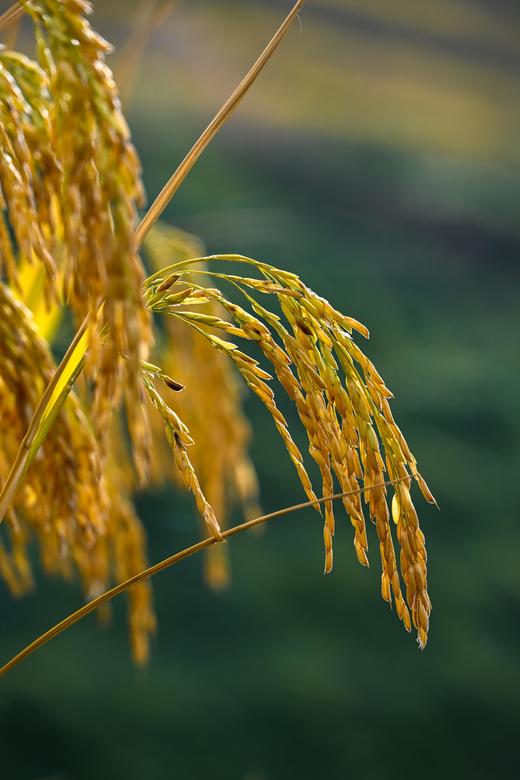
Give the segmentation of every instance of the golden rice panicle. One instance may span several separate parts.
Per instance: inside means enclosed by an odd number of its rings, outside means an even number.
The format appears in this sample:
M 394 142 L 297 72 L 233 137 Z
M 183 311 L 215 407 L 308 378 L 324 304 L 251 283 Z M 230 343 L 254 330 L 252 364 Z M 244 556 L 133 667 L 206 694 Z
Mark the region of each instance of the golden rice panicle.
M 146 543 L 143 530 L 128 499 L 131 478 L 125 478 L 123 467 L 124 457 L 112 430 L 110 448 L 119 461 L 116 469 L 112 459 L 107 462 L 99 449 L 88 418 L 78 399 L 71 394 L 31 467 L 1 530 L 3 539 L 0 543 L 0 575 L 15 596 L 21 596 L 32 588 L 32 575 L 28 549 L 32 536 L 37 538 L 44 571 L 68 579 L 77 576 L 87 597 L 91 599 L 107 588 L 114 576 L 120 581 L 146 568 Z M 0 444 L 0 482 L 4 482 L 37 403 L 54 370 L 53 362 L 46 344 L 38 334 L 29 312 L 6 286 L 0 283 Z M 144 662 L 148 654 L 148 641 L 155 625 L 149 584 L 141 584 L 129 594 L 129 623 L 133 655 L 138 663 Z
M 291 398 L 295 401 L 301 415 L 305 416 L 304 401 L 300 386 L 289 368 L 290 359 L 276 343 L 266 325 L 239 306 L 230 302 L 216 289 L 185 283 L 179 275 L 171 277 L 166 273 L 165 279 L 160 273 L 154 276 L 148 290 L 148 302 L 155 310 L 169 313 L 173 317 L 189 325 L 197 332 L 205 336 L 210 345 L 233 362 L 248 386 L 267 408 L 284 443 L 309 500 L 316 502 L 317 497 L 314 491 L 300 451 L 292 437 L 286 420 L 277 406 L 273 389 L 267 384 L 272 377 L 260 367 L 258 362 L 237 348 L 234 344 L 207 331 L 203 326 L 209 326 L 223 330 L 225 334 L 231 334 L 256 343 L 270 360 L 282 384 Z M 233 317 L 236 325 L 219 317 L 185 310 L 189 304 L 200 306 L 207 305 L 208 301 L 215 301 Z M 328 554 L 326 561 L 326 571 L 330 570 L 332 563 L 332 551 L 333 515 L 331 511 L 331 502 L 327 502 L 325 534 Z M 333 486 L 324 466 L 324 484 L 326 488 Z M 204 270 L 197 270 L 195 274 L 204 275 Z M 237 284 L 235 277 L 225 277 Z M 255 280 L 247 280 L 248 284 L 255 285 Z M 175 292 L 176 287 L 181 287 L 180 293 Z M 170 277 L 176 280 L 170 284 Z M 267 291 L 272 292 L 272 284 Z
M 296 406 L 301 421 L 309 437 L 309 451 L 319 468 L 322 480 L 322 492 L 325 497 L 333 494 L 334 488 L 330 465 L 330 445 L 325 440 L 325 436 L 317 409 L 324 410 L 321 394 L 323 385 L 309 359 L 306 350 L 296 357 L 298 350 L 295 342 L 278 320 L 274 319 L 271 314 L 257 304 L 254 309 L 263 315 L 273 326 L 282 339 L 286 351 L 280 347 L 265 324 L 235 304 L 227 304 L 228 309 L 240 324 L 244 335 L 248 338 L 257 342 L 260 348 L 273 367 L 280 383 Z M 331 573 L 333 562 L 333 553 L 332 544 L 335 528 L 333 502 L 328 500 L 325 504 L 325 520 L 323 533 L 325 549 L 325 573 Z M 299 451 L 289 445 L 289 452 L 294 451 L 293 461 L 296 466 L 309 500 L 313 501 L 316 497 Z M 297 376 L 293 374 L 290 367 L 291 363 L 295 364 Z M 313 384 L 316 380 L 317 388 Z
M 59 208 L 60 195 L 63 183 L 61 166 L 56 156 L 52 125 L 49 116 L 49 79 L 44 70 L 35 62 L 17 51 L 0 51 L 0 62 L 16 83 L 24 99 L 26 109 L 22 117 L 22 129 L 29 153 L 29 159 L 32 163 L 31 176 L 35 206 L 39 216 L 39 226 L 56 264 L 60 264 L 63 230 Z
M 352 339 L 354 330 L 367 337 L 368 330 L 353 318 L 343 315 L 305 286 L 296 275 L 247 258 L 230 255 L 205 258 L 208 266 L 217 261 L 254 266 L 263 278 L 257 279 L 209 270 L 200 271 L 200 259 L 179 261 L 152 277 L 146 287 L 147 300 L 152 309 L 165 313 L 204 336 L 210 345 L 234 362 L 248 385 L 263 401 L 283 438 L 310 499 L 315 495 L 299 451 L 277 406 L 269 382 L 271 378 L 256 361 L 226 339 L 230 335 L 256 343 L 273 367 L 280 382 L 295 404 L 309 441 L 309 452 L 319 468 L 324 496 L 332 495 L 337 482 L 344 493 L 359 490 L 364 496 L 377 531 L 382 567 L 382 598 L 396 606 L 396 612 L 409 631 L 413 622 L 418 632 L 421 648 L 426 642 L 430 604 L 426 586 L 426 558 L 422 533 L 408 492 L 399 492 L 397 537 L 401 550 L 400 563 L 407 596 L 403 595 L 384 480 L 403 480 L 407 491 L 410 478 L 415 477 L 424 496 L 430 502 L 435 501 L 417 469 L 417 464 L 392 416 L 388 400 L 393 396 L 372 364 Z M 360 496 L 345 496 L 344 505 L 354 528 L 354 546 L 359 562 L 368 566 L 368 543 Z M 326 501 L 324 517 L 325 572 L 332 568 L 335 522 L 332 502 Z M 218 289 L 205 286 L 204 276 L 228 283 L 241 292 L 257 316 L 229 301 Z M 248 291 L 277 297 L 283 318 L 263 307 Z M 200 309 L 210 301 L 216 301 L 230 315 L 231 320 L 205 314 Z
M 97 405 L 95 417 L 101 434 L 109 428 L 108 419 L 120 396 L 125 395 L 130 429 L 136 448 L 136 465 L 142 482 L 146 477 L 147 465 L 148 435 L 139 370 L 141 360 L 147 359 L 152 337 L 150 316 L 142 301 L 143 268 L 134 239 L 138 207 L 143 201 L 140 164 L 121 110 L 118 93 L 112 74 L 104 60 L 111 47 L 93 31 L 85 16 L 91 11 L 90 5 L 80 0 L 31 0 L 28 9 L 36 24 L 41 63 L 49 78 L 49 114 L 57 156 L 63 169 L 61 204 L 66 252 L 65 293 L 80 320 L 89 315 L 91 322 L 91 358 L 89 364 L 95 379 Z M 99 326 L 107 326 L 108 334 L 99 366 L 97 360 Z M 98 309 L 105 302 L 100 316 Z
M 371 490 L 372 498 L 368 497 L 372 514 L 375 518 L 380 538 L 383 567 L 382 589 L 384 597 L 390 602 L 390 587 L 394 594 L 397 613 L 409 631 L 411 627 L 409 608 L 412 613 L 413 623 L 418 632 L 419 645 L 424 648 L 427 640 L 428 624 L 431 605 L 427 590 L 426 555 L 423 535 L 419 528 L 417 514 L 410 497 L 408 476 L 412 475 L 418 483 L 424 498 L 435 505 L 435 500 L 417 469 L 417 463 L 391 413 L 389 402 L 391 394 L 373 365 L 354 343 L 343 339 L 341 351 L 348 379 L 360 399 L 364 393 L 363 408 L 368 411 L 374 427 L 367 428 L 364 456 L 371 471 L 371 479 L 379 479 L 381 464 L 377 456 L 367 456 L 367 452 L 377 444 L 376 427 L 385 450 L 385 467 L 391 480 L 406 480 L 397 486 L 392 506 L 392 512 L 397 528 L 397 536 L 401 550 L 401 572 L 405 581 L 407 608 L 401 592 L 388 517 L 388 507 L 378 490 Z M 364 383 L 354 363 L 359 364 L 365 378 Z
M 22 528 L 26 528 L 38 538 L 43 564 L 48 572 L 64 575 L 70 573 L 76 551 L 90 548 L 104 531 L 107 517 L 107 496 L 95 438 L 77 400 L 72 396 L 51 429 L 16 498 L 14 508 Z M 44 341 L 39 337 L 29 313 L 5 285 L 0 283 L 0 405 L 3 425 L 0 432 L 1 472 L 0 479 L 4 481 L 35 409 L 54 369 L 52 358 Z
M 11 282 L 17 284 L 17 255 L 18 249 L 29 262 L 41 262 L 46 270 L 49 296 L 56 272 L 56 265 L 52 252 L 53 245 L 54 225 L 49 204 L 53 202 L 59 183 L 59 168 L 51 147 L 50 130 L 44 103 L 47 81 L 45 74 L 39 67 L 23 56 L 0 51 L 0 269 Z M 17 246 L 13 246 L 8 226 L 12 229 Z
M 406 597 L 411 609 L 413 623 L 418 633 L 418 641 L 422 650 L 427 642 L 431 609 L 431 603 L 427 589 L 427 569 L 426 564 L 427 558 L 424 535 L 419 526 L 417 514 L 411 499 L 408 486 L 403 483 L 397 486 L 392 507 L 394 520 L 397 526 L 398 537 L 401 548 L 401 569 L 406 586 Z
M 326 384 L 322 375 L 324 366 L 318 349 L 312 323 L 299 317 L 299 305 L 297 300 L 281 298 L 282 310 L 291 324 L 293 332 L 291 337 L 287 332 L 280 330 L 288 354 L 294 364 L 303 392 L 304 411 L 301 417 L 309 439 L 309 453 L 318 465 L 321 474 L 323 495 L 328 496 L 334 494 L 334 485 L 332 470 L 336 463 L 340 448 L 341 435 L 335 411 L 331 405 Z M 333 539 L 335 531 L 335 521 L 333 501 L 325 503 L 325 520 L 323 532 L 325 551 L 325 574 L 332 572 L 333 561 Z
M 342 399 L 347 407 L 347 414 L 346 418 L 349 428 L 353 425 L 353 440 L 358 448 L 355 458 L 355 475 L 364 477 L 365 495 L 371 518 L 375 524 L 380 543 L 380 552 L 383 570 L 381 584 L 382 596 L 388 603 L 392 604 L 392 591 L 395 599 L 397 613 L 408 627 L 409 621 L 402 596 L 389 520 L 389 514 L 386 499 L 386 489 L 380 485 L 385 479 L 385 464 L 381 456 L 378 438 L 373 426 L 370 399 L 366 397 L 366 388 L 362 380 L 354 369 L 349 357 L 345 355 L 341 343 L 348 340 L 338 334 L 340 342 L 337 346 L 346 374 L 347 397 Z
M 374 367 L 349 336 L 348 331 L 355 329 L 368 336 L 361 324 L 338 313 L 326 302 L 306 290 L 304 298 L 308 303 L 304 307 L 309 314 L 320 317 L 316 340 L 321 342 L 322 354 L 327 350 L 331 339 L 346 372 L 345 388 L 348 394 L 354 414 L 354 422 L 358 444 L 358 461 L 364 482 L 366 500 L 379 537 L 382 566 L 382 596 L 391 604 L 393 594 L 398 615 L 409 631 L 411 626 L 408 608 L 412 611 L 414 624 L 418 631 L 421 648 L 425 644 L 427 636 L 427 622 L 424 618 L 431 608 L 426 589 L 426 576 L 425 559 L 417 555 L 417 545 L 411 549 L 412 559 L 403 556 L 404 533 L 398 528 L 398 540 L 401 546 L 401 570 L 407 586 L 407 607 L 401 591 L 400 581 L 392 536 L 385 488 L 381 486 L 387 470 L 393 480 L 407 475 L 406 465 L 410 466 L 416 474 L 416 464 L 401 434 L 399 439 L 396 425 L 390 415 L 388 399 L 392 396 Z M 417 565 L 420 572 L 419 578 L 422 588 L 422 612 L 419 608 L 416 594 L 411 585 L 411 567 Z M 374 421 L 385 448 L 386 462 L 382 458 Z M 387 426 L 381 412 L 384 408 L 393 422 Z M 355 367 L 355 362 L 359 363 L 364 374 L 364 381 Z M 431 501 L 431 496 L 424 485 L 423 493 Z M 323 333 L 323 325 L 328 325 L 329 333 Z M 404 447 L 408 454 L 405 458 L 401 452 Z M 413 509 L 413 518 L 418 523 L 416 513 Z M 419 624 L 419 615 L 424 619 Z M 396 427 L 392 432 L 391 425 Z
M 242 410 L 242 393 L 231 363 L 213 348 L 200 334 L 172 318 L 168 320 L 167 338 L 162 345 L 158 360 L 169 377 L 175 377 L 185 389 L 177 393 L 164 381 L 158 384 L 161 394 L 168 404 L 186 424 L 194 441 L 190 451 L 190 459 L 197 474 L 204 494 L 213 508 L 222 528 L 227 526 L 235 503 L 240 504 L 247 519 L 261 514 L 258 507 L 258 482 L 255 470 L 248 455 L 250 428 Z M 230 582 L 227 547 L 219 546 L 208 549 L 205 553 L 205 577 L 208 584 L 216 589 L 222 589 Z M 173 468 L 163 456 L 161 450 L 157 448 L 160 476 L 163 480 L 172 476 L 182 482 L 178 470 Z
M 224 355 L 228 356 L 234 363 L 247 385 L 262 402 L 270 414 L 280 435 L 299 477 L 300 481 L 309 500 L 315 502 L 317 498 L 305 467 L 303 457 L 290 432 L 287 421 L 278 408 L 273 390 L 267 383 L 273 378 L 259 366 L 258 362 L 237 348 L 234 344 L 206 333 L 211 344 Z M 303 399 L 300 385 L 290 369 L 290 360 L 285 352 L 276 343 L 266 325 L 241 307 L 226 300 L 218 289 L 205 291 L 212 299 L 216 299 L 221 305 L 234 319 L 239 327 L 235 327 L 226 321 L 212 318 L 206 323 L 222 329 L 227 333 L 255 342 L 271 363 L 280 382 L 289 396 L 296 404 L 298 410 L 301 415 Z
M 338 451 L 341 434 L 335 417 L 324 400 L 325 383 L 320 376 L 317 356 L 307 328 L 298 327 L 294 336 L 290 334 L 277 317 L 246 295 L 256 313 L 269 323 L 280 337 L 284 348 L 278 345 L 266 325 L 237 305 L 228 303 L 223 304 L 241 325 L 242 336 L 257 342 L 260 348 L 272 365 L 281 384 L 295 404 L 301 421 L 309 438 L 309 452 L 320 470 L 323 495 L 328 496 L 334 492 L 334 483 L 331 470 L 332 452 Z M 325 549 L 325 574 L 331 573 L 333 562 L 333 539 L 335 528 L 333 502 L 328 500 L 325 504 L 325 519 L 323 533 Z M 268 294 L 279 293 L 283 296 L 282 309 L 287 306 L 287 312 L 300 295 L 272 283 L 263 283 L 250 279 L 238 281 L 238 277 L 233 277 L 234 284 L 243 284 Z M 315 496 L 300 455 L 296 463 L 302 482 L 311 501 Z M 296 375 L 290 370 L 291 363 L 295 365 Z M 338 443 L 336 449 L 333 445 L 334 441 Z
M 168 403 L 186 424 L 194 441 L 190 454 L 204 491 L 223 524 L 229 514 L 234 500 L 238 499 L 243 505 L 246 515 L 257 512 L 258 486 L 254 469 L 247 453 L 250 436 L 250 427 L 242 408 L 242 394 L 236 373 L 225 357 L 217 353 L 200 333 L 186 327 L 182 322 L 171 317 L 166 319 L 164 336 L 157 351 L 158 361 L 166 373 L 165 380 L 159 384 L 160 392 L 167 397 Z M 184 231 L 159 223 L 153 229 L 146 240 L 146 249 L 152 265 L 159 270 L 173 260 L 188 259 L 202 252 L 200 240 Z M 215 300 L 200 306 L 201 313 L 222 317 L 223 311 Z M 207 414 L 207 408 L 211 408 L 211 419 Z M 167 475 L 163 472 L 159 475 L 162 480 Z M 174 385 L 169 377 L 175 377 Z
M 168 404 L 187 425 L 194 442 L 190 450 L 190 459 L 200 481 L 201 488 L 213 508 L 222 528 L 226 528 L 235 503 L 240 504 L 247 519 L 261 514 L 258 504 L 259 487 L 256 472 L 248 454 L 251 430 L 242 408 L 242 390 L 235 370 L 225 356 L 216 351 L 200 333 L 186 326 L 174 317 L 167 317 L 165 324 L 165 336 L 159 345 L 157 361 L 169 377 L 174 377 L 185 388 L 181 393 L 171 389 L 171 383 L 160 381 L 158 388 Z M 186 232 L 160 223 L 151 232 L 145 243 L 147 253 L 154 267 L 159 270 L 173 261 L 185 260 L 203 253 L 199 240 Z M 216 589 L 222 589 L 229 583 L 230 575 L 227 547 L 220 544 L 205 551 L 205 577 L 209 585 Z M 153 446 L 153 468 L 156 478 L 162 481 L 170 477 L 172 468 L 159 447 Z M 221 317 L 225 316 L 222 309 L 215 300 L 200 307 L 205 314 Z M 173 468 L 173 476 L 179 480 L 179 472 Z
M 357 411 L 360 444 L 359 448 L 364 469 L 365 487 L 372 487 L 367 496 L 371 516 L 375 521 L 380 541 L 380 549 L 383 566 L 382 585 L 383 597 L 390 602 L 393 591 L 397 613 L 407 629 L 411 628 L 409 609 L 416 629 L 420 646 L 424 647 L 427 641 L 428 623 L 431 605 L 427 590 L 426 555 L 423 535 L 419 528 L 417 515 L 410 496 L 408 481 L 396 485 L 396 499 L 394 503 L 394 518 L 397 525 L 397 535 L 401 550 L 401 572 L 406 584 L 406 605 L 401 591 L 391 532 L 385 488 L 372 488 L 382 482 L 386 470 L 392 480 L 402 479 L 410 473 L 416 478 L 424 496 L 430 503 L 436 503 L 425 482 L 417 471 L 417 465 L 400 430 L 396 426 L 388 403 L 392 395 L 373 365 L 354 342 L 339 330 L 337 337 L 339 341 L 338 350 L 345 368 L 350 396 Z M 332 321 L 339 322 L 341 316 L 330 307 L 328 311 Z M 381 458 L 376 428 L 385 449 L 385 461 Z M 355 366 L 357 362 L 364 375 L 364 381 Z M 352 326 L 359 330 L 359 324 L 353 321 Z
M 150 402 L 158 412 L 163 422 L 167 439 L 173 453 L 176 467 L 186 489 L 192 492 L 198 510 L 205 523 L 210 534 L 219 540 L 222 538 L 221 531 L 214 509 L 206 498 L 202 489 L 196 472 L 188 454 L 188 448 L 193 445 L 193 440 L 187 427 L 179 417 L 168 405 L 157 389 L 155 382 L 157 376 L 161 377 L 160 369 L 150 366 L 143 371 L 144 383 Z

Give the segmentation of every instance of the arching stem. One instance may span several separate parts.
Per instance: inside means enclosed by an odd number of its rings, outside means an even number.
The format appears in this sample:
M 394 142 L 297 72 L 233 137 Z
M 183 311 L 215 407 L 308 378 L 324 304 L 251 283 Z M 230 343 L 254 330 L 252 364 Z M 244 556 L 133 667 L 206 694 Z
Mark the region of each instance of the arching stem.
M 92 600 L 54 626 L 35 640 L 3 666 L 0 669 L 0 677 L 6 674 L 27 657 L 85 617 L 133 586 L 171 567 L 213 545 L 222 543 L 214 537 L 209 537 L 169 557 L 121 583 Z M 331 496 L 321 498 L 313 502 L 309 501 L 294 505 L 253 519 L 222 532 L 222 540 L 224 541 L 238 534 L 269 522 L 277 518 L 288 515 L 300 510 L 313 507 L 317 503 L 323 503 L 369 492 L 371 490 L 394 485 L 409 480 L 413 475 L 346 492 L 338 493 Z

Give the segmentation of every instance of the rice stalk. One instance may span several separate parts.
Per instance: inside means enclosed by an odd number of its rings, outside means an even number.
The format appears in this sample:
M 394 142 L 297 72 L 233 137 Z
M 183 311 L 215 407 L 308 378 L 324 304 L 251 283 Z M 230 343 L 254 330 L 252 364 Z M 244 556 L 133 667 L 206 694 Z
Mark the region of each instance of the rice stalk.
M 188 558 L 220 542 L 215 536 L 209 536 L 188 548 L 167 558 L 160 562 L 140 572 L 132 577 L 93 599 L 40 636 L 0 668 L 0 677 L 4 676 L 30 655 L 88 615 L 102 607 L 122 593 L 137 586 L 145 581 Z M 221 542 L 241 533 L 256 528 L 273 520 L 310 507 L 317 502 L 304 502 L 247 521 L 223 532 Z M 317 499 L 318 504 L 330 501 L 334 501 L 348 497 L 343 493 Z M 385 486 L 392 484 L 388 482 Z
M 261 73 L 284 38 L 303 6 L 305 0 L 297 0 L 292 9 L 263 52 L 223 106 L 215 116 L 163 189 L 139 226 L 136 236 L 136 240 L 139 246 L 153 226 L 161 216 L 175 194 L 195 164 L 220 130 L 236 109 Z

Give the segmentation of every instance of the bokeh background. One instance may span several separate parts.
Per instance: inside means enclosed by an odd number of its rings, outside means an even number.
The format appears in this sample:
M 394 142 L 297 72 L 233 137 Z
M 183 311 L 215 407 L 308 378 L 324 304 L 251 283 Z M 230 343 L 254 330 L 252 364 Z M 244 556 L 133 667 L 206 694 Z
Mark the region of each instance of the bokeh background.
M 380 598 L 377 542 L 371 534 L 372 568 L 364 571 L 354 560 L 349 522 L 338 524 L 334 575 L 323 578 L 320 521 L 309 511 L 274 523 L 263 535 L 239 536 L 230 545 L 234 583 L 225 593 L 210 592 L 201 580 L 201 560 L 194 559 L 155 579 L 155 590 L 160 629 L 149 668 L 136 671 L 128 658 L 123 600 L 116 605 L 113 626 L 102 630 L 91 617 L 39 652 L 0 683 L 0 767 L 5 780 L 173 780 L 398 779 L 516 777 L 518 770 L 520 667 L 519 379 L 520 9 L 515 0 L 308 0 L 305 11 L 251 93 L 184 185 L 168 213 L 168 220 L 203 237 L 210 252 L 237 251 L 292 269 L 339 308 L 366 323 L 373 334 L 367 350 L 396 395 L 395 410 L 443 511 L 421 506 L 422 523 L 428 539 L 433 610 L 430 643 L 422 654 Z M 283 0 L 184 0 L 152 36 L 126 107 L 143 162 L 148 193 L 153 197 L 189 146 L 250 65 L 291 4 Z M 81 602 L 80 589 L 42 580 L 34 596 L 17 604 L 0 592 L 0 650 L 3 661 Z M 264 508 L 274 509 L 300 500 L 301 492 L 269 418 L 248 400 Z M 190 501 L 172 492 L 141 495 L 138 506 L 149 531 L 151 561 L 190 544 L 199 532 Z M 113 65 L 151 2 L 97 2 L 96 27 L 116 44 Z

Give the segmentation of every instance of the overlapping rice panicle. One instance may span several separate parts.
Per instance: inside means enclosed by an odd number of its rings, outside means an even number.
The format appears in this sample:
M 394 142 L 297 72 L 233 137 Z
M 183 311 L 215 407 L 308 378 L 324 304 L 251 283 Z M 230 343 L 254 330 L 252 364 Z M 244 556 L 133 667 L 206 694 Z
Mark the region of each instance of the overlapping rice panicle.
M 415 477 L 426 500 L 435 502 L 391 413 L 389 402 L 392 395 L 376 370 L 351 337 L 354 330 L 367 337 L 367 329 L 355 320 L 343 315 L 304 285 L 296 275 L 239 256 L 217 256 L 203 259 L 207 263 L 222 261 L 252 266 L 261 274 L 257 279 L 199 268 L 200 259 L 177 262 L 154 275 L 147 283 L 147 304 L 155 311 L 165 313 L 205 338 L 208 344 L 234 364 L 252 391 L 261 399 L 274 420 L 310 501 L 317 499 L 300 452 L 293 439 L 270 384 L 271 376 L 252 358 L 227 339 L 237 337 L 256 344 L 272 366 L 281 385 L 294 402 L 309 441 L 309 452 L 321 475 L 321 493 L 330 497 L 338 486 L 342 492 L 362 490 L 378 535 L 382 568 L 382 597 L 395 605 L 397 614 L 409 631 L 414 624 L 422 648 L 426 643 L 431 606 L 427 590 L 425 542 L 410 495 L 410 478 Z M 366 566 L 368 545 L 361 496 L 345 497 L 344 505 L 354 528 L 354 546 L 359 561 Z M 333 501 L 327 501 L 324 512 L 325 573 L 332 570 L 335 521 Z M 395 551 L 385 486 L 379 486 L 386 480 L 405 479 L 395 487 L 394 511 L 400 554 L 400 566 Z M 208 276 L 229 283 L 243 295 L 247 308 L 227 299 L 217 287 L 208 287 Z M 274 296 L 279 303 L 280 315 L 265 308 L 252 293 Z M 206 312 L 209 304 L 216 304 L 228 317 Z M 403 595 L 399 568 L 406 587 Z
M 18 281 L 18 262 L 20 253 L 28 263 L 40 262 L 46 270 L 47 278 L 46 289 L 48 300 L 55 295 L 54 284 L 57 266 L 56 257 L 57 237 L 61 234 L 57 209 L 62 174 L 52 145 L 51 131 L 46 102 L 49 96 L 47 76 L 39 66 L 22 55 L 1 50 L 0 57 L 0 271 L 15 286 Z
M 104 60 L 108 45 L 92 31 L 84 15 L 91 9 L 86 3 L 69 0 L 34 0 L 25 7 L 35 21 L 39 52 L 39 64 L 16 52 L 0 51 L 0 279 L 0 354 L 0 481 L 4 482 L 33 414 L 56 368 L 49 350 L 22 301 L 27 301 L 47 323 L 59 321 L 65 298 L 79 319 L 89 316 L 91 346 L 88 363 L 95 399 L 94 409 L 89 408 L 89 392 L 80 401 L 72 395 L 53 426 L 8 515 L 0 555 L 0 574 L 17 596 L 31 588 L 32 576 L 27 550 L 31 540 L 36 537 L 45 571 L 65 578 L 79 577 L 87 596 L 98 594 L 116 578 L 138 573 L 146 565 L 145 535 L 131 505 L 132 480 L 122 483 L 119 470 L 107 456 L 114 443 L 112 415 L 125 395 L 138 475 L 142 482 L 147 475 L 150 439 L 140 361 L 147 357 L 151 340 L 150 316 L 142 301 L 143 270 L 133 239 L 142 192 L 139 163 L 119 104 L 116 87 Z M 133 652 L 137 660 L 144 661 L 154 623 L 149 584 L 134 588 L 130 595 L 130 622 Z
M 200 482 L 201 487 L 222 528 L 227 527 L 234 505 L 241 505 L 244 516 L 249 519 L 260 514 L 258 499 L 259 488 L 255 469 L 248 454 L 251 435 L 250 426 L 244 414 L 242 402 L 243 391 L 236 372 L 228 360 L 214 349 L 202 335 L 173 318 L 166 318 L 164 337 L 158 345 L 157 360 L 168 376 L 173 377 L 185 388 L 181 393 L 162 381 L 157 382 L 156 386 L 167 403 L 187 425 L 193 442 L 189 450 L 189 457 Z M 202 246 L 198 239 L 183 231 L 162 224 L 155 227 L 146 242 L 147 253 L 154 267 L 160 269 L 173 260 L 187 259 L 202 254 Z M 227 546 L 219 545 L 208 549 L 205 554 L 205 578 L 212 587 L 219 589 L 227 586 L 230 576 Z M 155 437 L 153 471 L 157 479 L 162 481 L 172 476 L 180 482 L 178 468 L 171 469 L 169 460 L 164 457 L 157 437 Z M 206 313 L 223 315 L 223 310 L 217 302 L 211 301 L 202 308 Z
M 129 503 L 119 477 L 113 466 L 106 467 L 93 431 L 78 399 L 72 394 L 53 425 L 8 514 L 0 550 L 0 574 L 15 595 L 22 595 L 32 587 L 32 574 L 28 551 L 32 539 L 36 537 L 44 570 L 49 574 L 67 579 L 77 575 L 87 596 L 91 597 L 106 589 L 113 579 L 139 573 L 146 565 L 146 546 L 142 528 Z M 38 334 L 29 312 L 4 284 L 0 284 L 0 482 L 4 482 L 35 409 L 55 367 L 46 343 Z M 130 624 L 135 660 L 145 660 L 148 636 L 153 627 L 153 616 L 148 585 L 130 593 Z
M 91 357 L 89 365 L 96 387 L 96 423 L 101 437 L 108 428 L 111 413 L 124 391 L 131 435 L 136 449 L 136 466 L 142 482 L 146 477 L 150 442 L 140 372 L 140 361 L 147 358 L 152 336 L 150 318 L 142 300 L 143 269 L 134 239 L 138 207 L 143 201 L 140 164 L 121 110 L 117 88 L 104 58 L 111 47 L 93 31 L 86 17 L 92 8 L 82 0 L 32 0 L 27 9 L 35 21 L 40 63 L 48 78 L 48 112 L 54 149 L 62 170 L 60 202 L 66 260 L 65 269 L 65 293 L 78 318 L 91 317 Z M 102 345 L 98 337 L 105 327 L 108 337 Z

